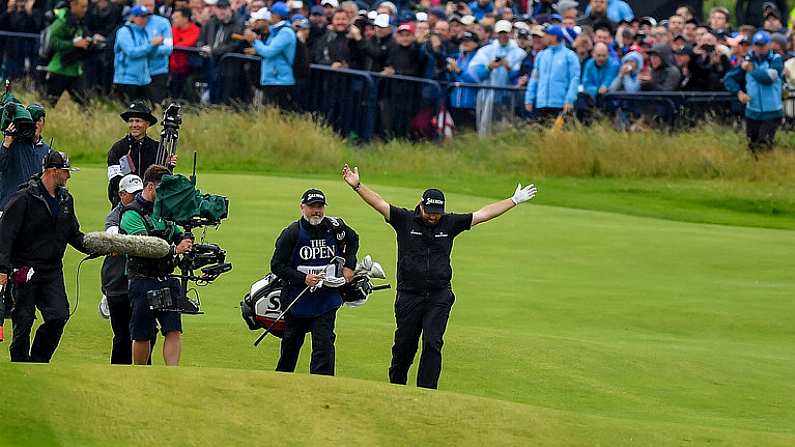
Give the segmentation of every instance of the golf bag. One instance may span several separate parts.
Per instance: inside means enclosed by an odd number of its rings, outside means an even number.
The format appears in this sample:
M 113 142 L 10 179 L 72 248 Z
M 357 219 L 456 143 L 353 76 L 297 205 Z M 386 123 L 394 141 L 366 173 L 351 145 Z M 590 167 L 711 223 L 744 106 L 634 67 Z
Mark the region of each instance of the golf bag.
M 284 319 L 277 321 L 276 320 L 283 310 L 281 298 L 281 293 L 285 284 L 282 280 L 272 273 L 268 273 L 265 277 L 253 284 L 250 291 L 240 303 L 241 310 L 243 318 L 250 330 L 257 330 L 267 328 L 274 324 L 271 333 L 277 337 L 282 338 L 286 324 Z

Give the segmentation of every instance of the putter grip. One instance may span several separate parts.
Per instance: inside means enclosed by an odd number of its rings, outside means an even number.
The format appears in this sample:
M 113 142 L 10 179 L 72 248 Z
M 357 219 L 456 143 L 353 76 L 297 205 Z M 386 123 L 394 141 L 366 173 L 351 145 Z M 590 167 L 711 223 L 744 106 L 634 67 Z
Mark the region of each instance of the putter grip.
M 391 287 L 391 285 L 390 284 L 387 284 L 383 285 L 373 286 L 372 290 L 374 291 L 390 289 Z

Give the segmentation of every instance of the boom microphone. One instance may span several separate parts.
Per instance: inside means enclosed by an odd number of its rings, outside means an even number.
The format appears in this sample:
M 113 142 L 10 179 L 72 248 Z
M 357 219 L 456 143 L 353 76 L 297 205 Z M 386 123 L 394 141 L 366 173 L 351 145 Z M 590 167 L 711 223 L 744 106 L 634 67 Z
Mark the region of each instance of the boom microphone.
M 105 232 L 91 232 L 84 235 L 84 246 L 91 252 L 96 255 L 118 255 L 123 254 L 136 257 L 156 259 L 166 257 L 170 252 L 170 245 L 164 240 L 156 237 L 148 236 L 138 236 L 117 234 L 113 234 Z

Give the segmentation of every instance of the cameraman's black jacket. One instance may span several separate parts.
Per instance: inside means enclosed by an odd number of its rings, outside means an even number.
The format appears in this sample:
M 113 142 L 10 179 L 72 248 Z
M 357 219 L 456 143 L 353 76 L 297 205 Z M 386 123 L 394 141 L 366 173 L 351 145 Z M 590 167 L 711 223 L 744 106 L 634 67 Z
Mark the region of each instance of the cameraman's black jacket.
M 397 289 L 401 291 L 418 292 L 430 292 L 451 287 L 452 272 L 451 259 L 454 238 L 462 232 L 471 229 L 473 214 L 444 214 L 436 225 L 428 225 L 421 219 L 418 208 L 414 212 L 390 205 L 390 215 L 388 222 L 396 231 L 398 250 L 397 275 Z
M 133 202 L 122 210 L 122 222 L 121 233 L 127 233 L 123 226 L 125 213 L 136 213 L 141 216 L 146 227 L 146 235 L 161 238 L 173 245 L 170 254 L 160 259 L 154 259 L 128 256 L 127 267 L 127 273 L 129 278 L 141 277 L 162 278 L 172 273 L 176 267 L 176 257 L 173 244 L 179 243 L 183 237 L 181 231 L 177 226 L 165 221 L 165 229 L 159 229 L 151 215 L 153 211 L 153 204 L 143 199 L 140 193 Z
M 0 273 L 10 273 L 14 267 L 31 266 L 36 272 L 47 273 L 60 270 L 67 243 L 83 253 L 88 253 L 83 244 L 83 234 L 80 230 L 79 222 L 75 214 L 73 198 L 65 188 L 59 188 L 55 198 L 46 199 L 49 195 L 39 177 L 33 177 L 26 185 L 12 196 L 0 221 Z
M 109 151 L 107 160 L 109 181 L 108 192 L 108 198 L 113 206 L 119 203 L 118 190 L 118 186 L 123 174 L 121 174 L 120 160 L 126 156 L 129 163 L 130 173 L 135 174 L 142 178 L 146 170 L 156 162 L 159 144 L 159 142 L 147 136 L 140 140 L 136 140 L 129 134 L 112 145 Z
M 298 240 L 299 230 L 299 222 L 295 221 L 283 230 L 277 241 L 271 262 L 271 272 L 289 284 L 295 286 L 303 286 L 306 275 L 292 267 L 292 254 Z M 317 226 L 312 225 L 302 216 L 306 229 L 312 234 L 321 235 L 326 233 L 330 229 L 336 233 L 339 244 L 342 248 L 342 254 L 337 254 L 345 259 L 344 266 L 354 270 L 356 266 L 356 257 L 359 247 L 359 235 L 341 219 L 327 217 Z

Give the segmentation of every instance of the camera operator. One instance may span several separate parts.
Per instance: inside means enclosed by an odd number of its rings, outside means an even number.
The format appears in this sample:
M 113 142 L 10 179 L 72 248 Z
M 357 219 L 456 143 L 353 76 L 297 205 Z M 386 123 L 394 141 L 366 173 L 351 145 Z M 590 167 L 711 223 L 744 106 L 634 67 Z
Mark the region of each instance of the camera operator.
M 42 162 L 50 149 L 48 145 L 41 143 L 41 133 L 44 127 L 44 109 L 36 104 L 30 106 L 26 109 L 15 103 L 16 110 L 14 114 L 16 118 L 29 119 L 35 123 L 36 130 L 32 138 L 25 136 L 19 136 L 15 125 L 12 121 L 4 131 L 2 146 L 0 150 L 0 217 L 11 196 L 18 190 L 19 186 L 25 184 L 31 177 L 41 173 Z M 34 113 L 37 119 L 32 118 Z
M 696 47 L 693 51 L 694 55 L 689 64 L 689 68 L 691 72 L 690 88 L 695 91 L 724 91 L 722 80 L 731 67 L 728 57 L 724 54 L 722 46 L 718 46 L 717 37 L 711 33 L 706 33 L 701 40 L 701 44 Z
M 158 152 L 159 142 L 147 136 L 146 133 L 149 127 L 157 123 L 157 119 L 152 114 L 150 109 L 142 101 L 135 101 L 130 105 L 129 109 L 119 116 L 127 123 L 129 132 L 125 137 L 113 144 L 108 153 L 108 197 L 113 207 L 120 201 L 117 194 L 119 182 L 124 175 L 131 174 L 141 175 L 146 172 L 149 167 L 155 164 Z M 168 167 L 173 170 L 176 165 L 176 155 L 169 162 Z
M 172 244 L 172 250 L 165 258 L 152 259 L 128 256 L 127 273 L 130 279 L 128 293 L 131 306 L 130 331 L 132 346 L 133 364 L 142 365 L 147 363 L 151 353 L 151 339 L 155 337 L 155 320 L 159 321 L 161 332 L 164 337 L 163 355 L 166 366 L 178 366 L 181 353 L 181 335 L 182 331 L 181 316 L 179 312 L 162 310 L 151 310 L 148 296 L 155 292 L 167 290 L 175 300 L 184 293 L 178 280 L 170 277 L 176 266 L 176 256 L 183 254 L 192 248 L 192 239 L 184 236 L 182 230 L 175 225 L 152 215 L 156 194 L 156 189 L 164 176 L 171 174 L 168 168 L 157 165 L 153 165 L 146 170 L 143 178 L 144 190 L 136 196 L 134 201 L 124 208 L 121 215 L 120 233 L 131 235 L 145 235 L 159 237 Z
M 45 158 L 42 165 L 43 173 L 39 176 L 31 178 L 26 187 L 12 196 L 0 221 L 0 284 L 6 287 L 10 279 L 14 288 L 15 306 L 12 312 L 13 338 L 9 351 L 12 362 L 49 362 L 57 347 L 69 316 L 69 306 L 64 285 L 62 261 L 67 243 L 83 253 L 88 253 L 83 244 L 83 236 L 74 209 L 74 200 L 65 187 L 72 171 L 78 170 L 71 167 L 67 155 L 61 152 L 51 151 Z M 35 308 L 40 310 L 44 321 L 38 328 L 31 348 L 30 335 L 35 317 Z
M 397 279 L 397 295 L 395 305 L 396 329 L 389 375 L 391 383 L 406 385 L 409 369 L 414 359 L 421 335 L 423 345 L 417 377 L 417 387 L 436 388 L 441 373 L 443 337 L 455 298 L 451 286 L 452 273 L 451 258 L 454 239 L 463 232 L 498 217 L 519 205 L 534 198 L 536 194 L 536 186 L 517 187 L 512 197 L 486 206 L 475 212 L 463 214 L 445 213 L 445 196 L 439 189 L 429 189 L 424 192 L 420 201 L 413 211 L 391 205 L 376 193 L 361 183 L 358 168 L 351 169 L 346 163 L 343 169 L 343 180 L 369 205 L 381 214 L 396 233 L 398 250 Z
M 359 246 L 358 234 L 340 219 L 326 217 L 326 197 L 320 190 L 310 189 L 303 194 L 301 200 L 301 218 L 284 229 L 277 240 L 271 263 L 272 272 L 287 283 L 282 292 L 282 305 L 287 306 L 307 287 L 317 286 L 324 278 L 316 272 L 326 267 L 335 255 L 345 258 L 343 270 L 344 283 L 351 281 L 356 264 L 356 256 Z M 276 371 L 293 372 L 307 332 L 312 333 L 312 353 L 310 367 L 310 374 L 335 375 L 335 337 L 334 328 L 337 310 L 343 303 L 338 289 L 329 286 L 331 279 L 327 277 L 323 286 L 311 293 L 307 290 L 285 316 L 286 327 L 281 345 L 281 354 Z

